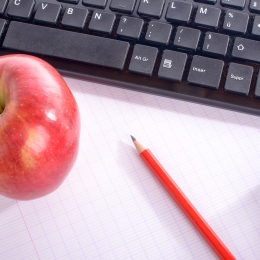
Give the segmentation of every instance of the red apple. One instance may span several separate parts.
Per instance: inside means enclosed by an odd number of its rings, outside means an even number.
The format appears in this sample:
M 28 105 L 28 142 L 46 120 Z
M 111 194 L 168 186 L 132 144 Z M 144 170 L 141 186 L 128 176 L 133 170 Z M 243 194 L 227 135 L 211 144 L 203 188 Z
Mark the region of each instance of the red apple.
M 70 171 L 75 161 L 78 152 L 80 129 L 80 118 L 77 104 L 69 88 L 61 76 L 51 65 L 40 59 L 29 55 L 8 55 L 0 57 L 0 195 L 19 200 L 26 200 L 38 198 L 48 194 L 58 188 Z

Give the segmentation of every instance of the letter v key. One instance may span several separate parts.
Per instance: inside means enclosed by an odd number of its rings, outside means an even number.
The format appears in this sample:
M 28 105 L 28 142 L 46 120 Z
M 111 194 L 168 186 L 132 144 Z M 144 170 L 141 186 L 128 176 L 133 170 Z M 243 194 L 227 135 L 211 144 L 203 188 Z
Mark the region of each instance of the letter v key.
M 43 10 L 49 5 L 47 3 L 42 3 L 42 8 Z

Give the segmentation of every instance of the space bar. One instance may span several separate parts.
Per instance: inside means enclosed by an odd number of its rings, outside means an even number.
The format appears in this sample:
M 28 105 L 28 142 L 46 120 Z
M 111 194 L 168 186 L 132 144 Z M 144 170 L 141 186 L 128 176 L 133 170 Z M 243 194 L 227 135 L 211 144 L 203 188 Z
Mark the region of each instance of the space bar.
M 9 26 L 8 30 L 3 43 L 3 47 L 14 50 L 34 54 L 47 55 L 52 57 L 63 58 L 75 61 L 87 63 L 122 70 L 124 66 L 129 48 L 129 43 L 117 40 L 79 33 L 35 25 L 12 21 Z

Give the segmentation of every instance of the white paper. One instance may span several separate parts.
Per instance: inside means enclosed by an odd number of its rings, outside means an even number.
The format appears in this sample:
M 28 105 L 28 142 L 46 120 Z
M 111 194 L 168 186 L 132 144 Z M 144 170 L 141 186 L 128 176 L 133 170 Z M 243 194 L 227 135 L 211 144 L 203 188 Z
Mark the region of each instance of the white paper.
M 214 253 L 142 162 L 134 149 L 130 135 L 134 136 L 150 149 L 213 229 L 237 259 L 260 259 L 260 117 L 253 116 L 152 95 L 65 78 L 76 98 L 81 112 L 81 137 L 79 155 L 71 173 L 59 189 L 46 197 L 31 201 L 17 201 L 0 197 L 0 259 L 141 259 L 218 259 Z

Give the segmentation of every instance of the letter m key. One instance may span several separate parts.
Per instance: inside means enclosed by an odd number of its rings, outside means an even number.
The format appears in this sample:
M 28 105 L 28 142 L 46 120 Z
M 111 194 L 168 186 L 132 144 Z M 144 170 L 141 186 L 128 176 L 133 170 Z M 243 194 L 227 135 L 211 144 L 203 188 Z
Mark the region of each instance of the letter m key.
M 207 14 L 207 8 L 200 7 L 200 13 L 203 14 Z

